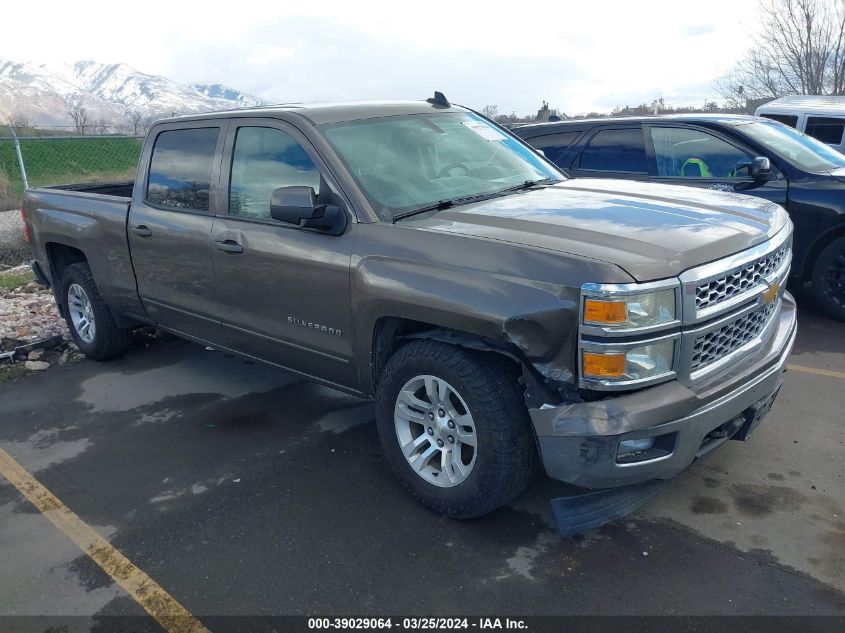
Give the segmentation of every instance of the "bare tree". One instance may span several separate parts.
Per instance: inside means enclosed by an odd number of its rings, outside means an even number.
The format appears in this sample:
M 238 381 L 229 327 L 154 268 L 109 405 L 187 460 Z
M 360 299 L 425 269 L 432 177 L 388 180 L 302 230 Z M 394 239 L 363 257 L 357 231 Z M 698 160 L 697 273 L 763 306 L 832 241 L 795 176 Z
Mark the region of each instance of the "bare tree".
M 158 115 L 149 114 L 140 118 L 139 124 L 140 132 L 145 135 L 156 121 L 161 117 L 156 116 Z
M 67 101 L 67 113 L 73 123 L 78 134 L 85 134 L 89 119 L 87 111 L 83 105 L 81 99 L 75 96 L 71 96 Z
M 139 135 L 139 128 L 141 124 L 143 117 L 142 113 L 138 109 L 134 109 L 127 112 L 127 117 L 132 127 L 132 135 Z
M 13 112 L 9 121 L 9 124 L 15 127 L 20 128 L 27 128 L 32 126 L 29 119 L 25 113 L 18 111 Z
M 845 0 L 760 0 L 760 30 L 744 60 L 715 82 L 715 86 L 720 95 L 728 101 L 729 107 L 744 103 L 746 99 L 773 98 L 789 94 L 845 94 Z
M 103 118 L 98 118 L 92 127 L 92 133 L 95 134 L 104 135 L 109 133 L 111 128 L 111 124 Z
M 486 117 L 492 120 L 496 120 L 498 113 L 498 105 L 485 105 L 482 109 L 482 114 Z

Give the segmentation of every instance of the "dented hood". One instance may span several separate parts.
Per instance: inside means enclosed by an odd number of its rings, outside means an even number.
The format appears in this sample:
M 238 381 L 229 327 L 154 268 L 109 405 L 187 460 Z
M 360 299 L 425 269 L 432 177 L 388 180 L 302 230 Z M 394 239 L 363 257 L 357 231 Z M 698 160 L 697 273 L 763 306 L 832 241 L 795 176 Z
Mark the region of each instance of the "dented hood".
M 788 215 L 779 205 L 755 197 L 696 188 L 607 179 L 576 179 L 551 186 L 445 210 L 423 219 L 411 221 L 419 228 L 461 234 L 568 253 L 617 264 L 639 282 L 675 276 L 688 269 L 736 253 L 769 239 L 789 222 Z

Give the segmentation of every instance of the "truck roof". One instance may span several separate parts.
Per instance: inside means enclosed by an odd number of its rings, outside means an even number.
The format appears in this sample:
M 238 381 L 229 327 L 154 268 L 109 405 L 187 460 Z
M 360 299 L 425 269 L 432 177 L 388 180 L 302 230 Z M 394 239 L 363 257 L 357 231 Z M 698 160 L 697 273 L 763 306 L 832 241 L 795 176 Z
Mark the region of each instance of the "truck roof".
M 754 121 L 757 117 L 748 115 L 715 113 L 677 113 L 679 114 L 647 115 L 611 117 L 600 117 L 580 119 L 569 119 L 561 121 L 537 123 L 531 123 L 513 127 L 512 131 L 519 135 L 530 132 L 532 137 L 541 133 L 551 133 L 556 129 L 575 129 L 579 127 L 587 127 L 595 124 L 616 125 L 631 123 L 641 123 L 674 121 L 691 123 L 696 121 L 732 124 L 736 124 Z
M 199 113 L 159 120 L 159 122 L 167 122 L 239 117 L 261 117 L 274 118 L 282 114 L 293 113 L 306 119 L 316 125 L 389 116 L 413 114 L 424 114 L 442 110 L 467 111 L 463 107 L 452 104 L 449 108 L 422 101 L 362 101 L 360 102 L 335 102 L 293 103 L 268 106 Z
M 793 112 L 802 113 L 808 111 L 823 113 L 824 112 L 841 113 L 845 112 L 845 96 L 793 95 L 779 98 L 762 105 L 757 110 L 757 112 Z

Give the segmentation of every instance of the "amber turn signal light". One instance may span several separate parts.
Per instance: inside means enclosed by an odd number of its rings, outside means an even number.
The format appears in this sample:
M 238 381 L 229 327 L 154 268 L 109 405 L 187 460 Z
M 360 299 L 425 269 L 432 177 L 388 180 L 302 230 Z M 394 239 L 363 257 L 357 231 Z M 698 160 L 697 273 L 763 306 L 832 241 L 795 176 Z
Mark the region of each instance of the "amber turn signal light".
M 591 323 L 615 324 L 624 323 L 627 319 L 627 304 L 623 301 L 611 301 L 595 299 L 586 299 L 584 306 L 584 321 Z
M 617 378 L 624 375 L 626 364 L 626 355 L 621 353 L 613 354 L 606 354 L 587 352 L 583 352 L 583 370 L 584 376 L 588 376 L 604 378 Z

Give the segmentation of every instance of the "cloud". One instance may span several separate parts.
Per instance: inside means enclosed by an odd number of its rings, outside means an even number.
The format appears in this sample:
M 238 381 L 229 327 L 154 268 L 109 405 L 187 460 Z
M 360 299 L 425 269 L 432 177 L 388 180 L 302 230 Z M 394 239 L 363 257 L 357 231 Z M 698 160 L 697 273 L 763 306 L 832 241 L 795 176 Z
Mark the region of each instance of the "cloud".
M 707 34 L 714 33 L 716 32 L 716 27 L 711 24 L 698 24 L 696 25 L 690 25 L 684 26 L 681 30 L 682 36 L 694 37 Z
M 701 23 L 700 6 L 668 0 L 654 0 L 645 14 L 639 4 L 621 0 L 604 0 L 600 13 L 594 3 L 574 3 L 523 10 L 496 0 L 425 6 L 379 0 L 268 3 L 260 0 L 240 0 L 235 7 L 230 3 L 145 0 L 143 11 L 131 11 L 123 21 L 119 6 L 107 0 L 86 0 L 84 10 L 66 2 L 43 0 L 37 47 L 27 29 L 9 29 L 0 40 L 0 57 L 48 62 L 82 59 L 128 63 L 144 72 L 161 74 L 183 82 L 223 83 L 275 101 L 309 101 L 321 99 L 420 99 L 439 88 L 457 102 L 479 108 L 487 104 L 498 104 L 500 112 L 536 112 L 543 100 L 570 113 L 609 108 L 671 96 L 675 105 L 697 101 L 703 88 L 741 58 L 749 43 L 742 24 L 754 24 L 756 3 L 738 3 L 734 0 L 709 0 L 708 13 L 731 17 L 713 25 Z M 25 7 L 16 4 L 3 15 L 12 25 L 28 20 Z M 695 86 L 695 94 L 687 93 L 684 86 Z

